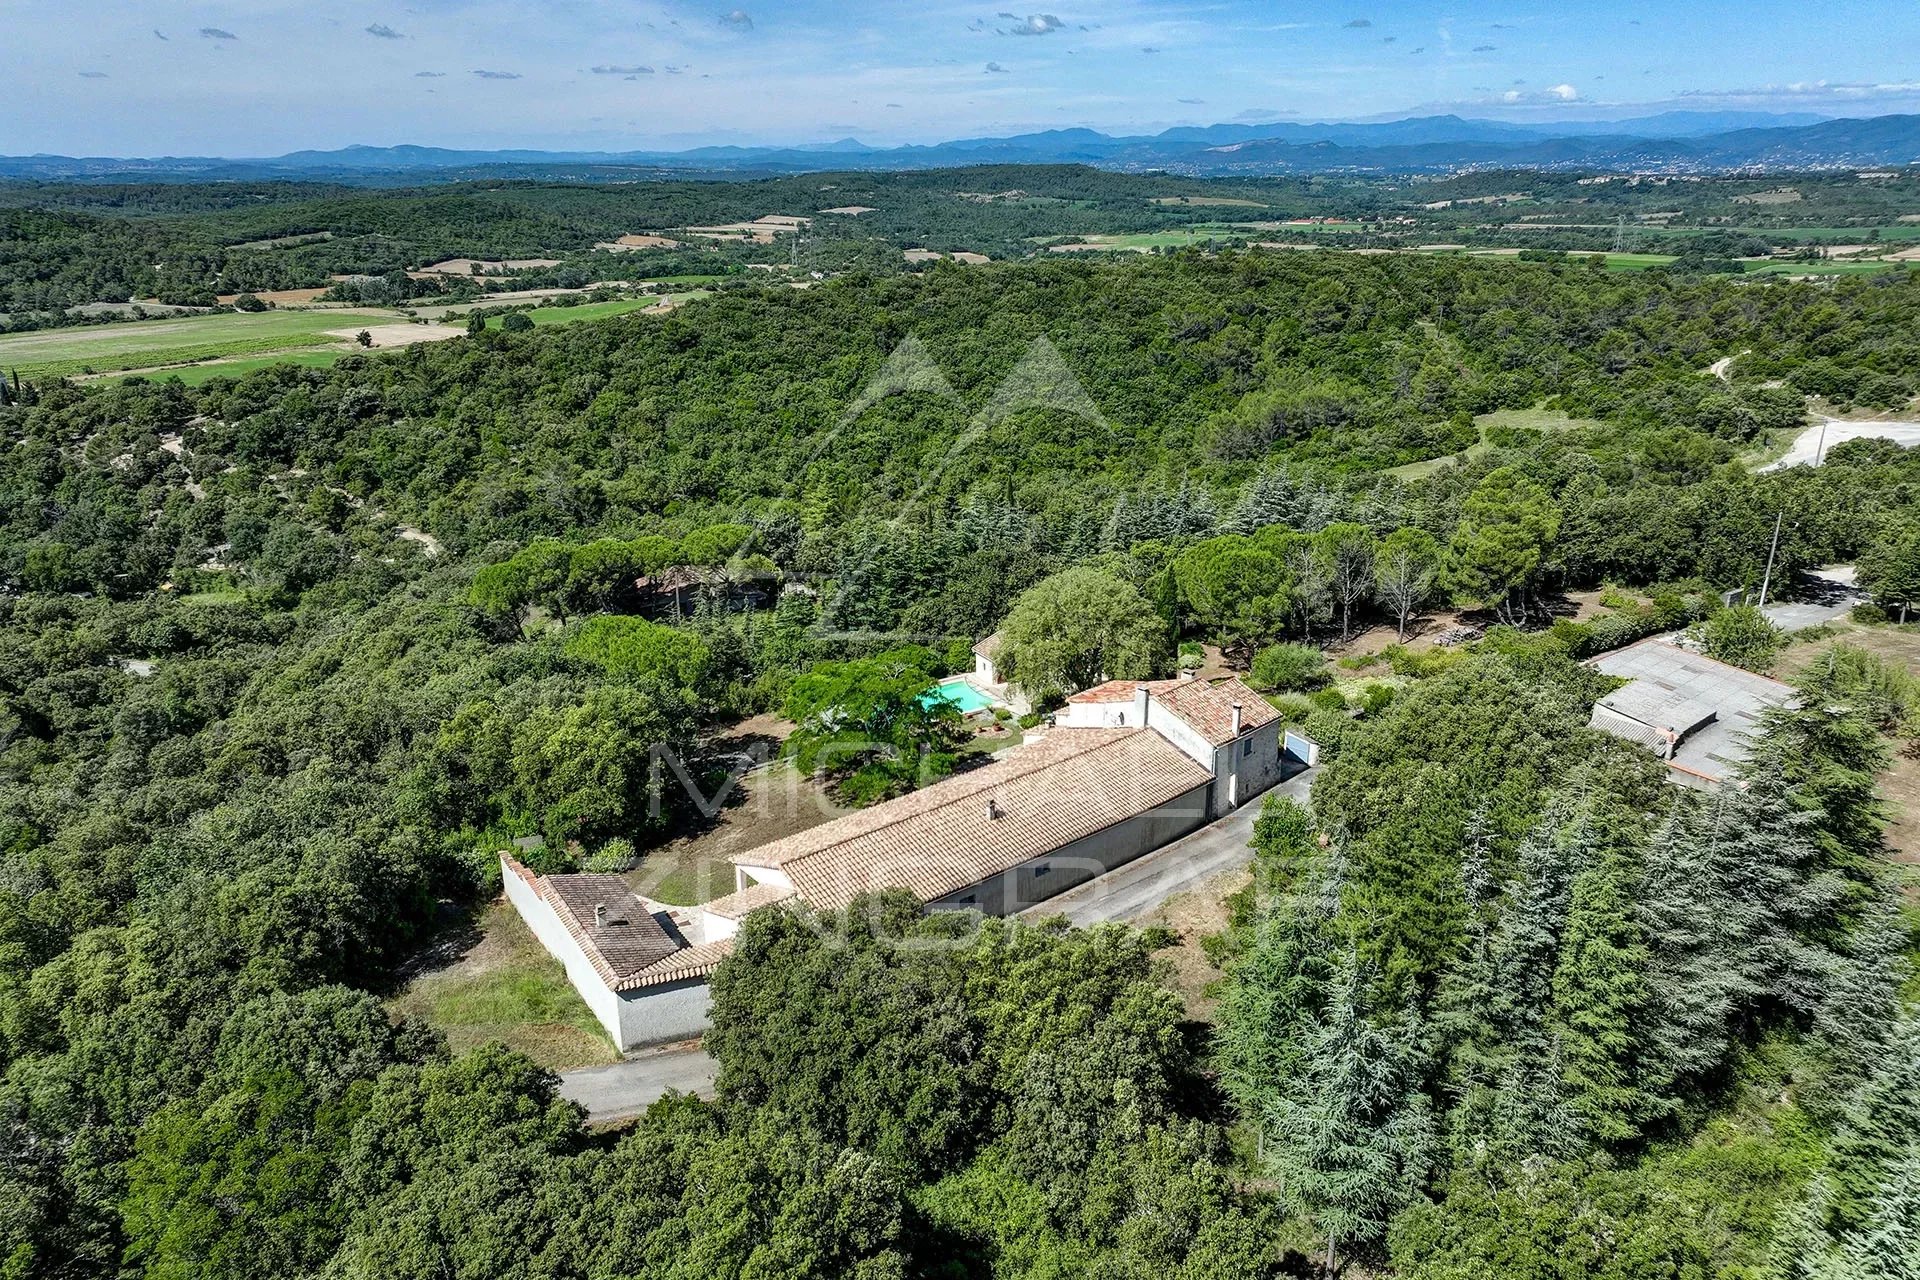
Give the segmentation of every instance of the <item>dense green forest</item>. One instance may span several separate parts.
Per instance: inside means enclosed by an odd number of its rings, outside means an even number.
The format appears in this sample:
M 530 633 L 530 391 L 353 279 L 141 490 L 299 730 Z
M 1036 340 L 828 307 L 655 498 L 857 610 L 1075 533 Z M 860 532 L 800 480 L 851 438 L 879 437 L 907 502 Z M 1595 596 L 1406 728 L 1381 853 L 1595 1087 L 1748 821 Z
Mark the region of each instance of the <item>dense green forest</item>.
M 1695 615 L 1763 573 L 1776 513 L 1788 512 L 1775 571 L 1865 556 L 1893 605 L 1913 566 L 1920 456 L 1874 441 L 1835 447 L 1824 466 L 1755 474 L 1748 456 L 1804 421 L 1805 398 L 1896 408 L 1920 393 L 1920 283 L 1901 273 L 1821 285 L 1605 273 L 1584 263 L 1189 252 L 1122 262 L 1045 261 L 841 275 L 804 290 L 727 291 L 669 313 L 469 338 L 208 383 L 9 384 L 0 412 L 0 1268 L 5 1277 L 1267 1276 L 1354 1264 L 1413 1275 L 1886 1277 L 1916 1266 L 1915 1022 L 1902 1003 L 1908 945 L 1871 782 L 1916 706 L 1911 681 L 1860 658 L 1835 659 L 1773 723 L 1742 787 L 1707 798 L 1665 787 L 1656 762 L 1584 727 L 1598 678 L 1569 659 Z M 1293 645 L 1394 615 L 1393 565 L 1413 607 L 1450 597 L 1502 621 L 1472 653 L 1406 662 L 1407 688 L 1363 707 L 1302 706 L 1331 751 L 1307 814 L 1275 806 L 1259 823 L 1256 886 L 1215 948 L 1229 969 L 1214 1027 L 1190 1024 L 1153 963 L 1161 936 L 931 919 L 884 895 L 847 921 L 756 915 L 714 983 L 718 1100 L 668 1100 L 622 1133 L 588 1134 L 547 1073 L 501 1049 L 452 1058 L 431 1028 L 392 1020 L 379 1000 L 419 951 L 494 891 L 492 853 L 512 835 L 651 848 L 690 819 L 649 775 L 656 743 L 698 760 L 713 731 L 752 711 L 806 707 L 863 661 L 937 676 L 1012 612 L 1039 617 L 1090 590 L 1117 602 L 1126 660 L 1164 671 L 1184 641 L 1215 640 L 1284 688 Z M 1647 599 L 1588 624 L 1548 623 L 1556 592 L 1609 582 Z M 1494 410 L 1531 410 L 1550 426 L 1479 427 Z M 678 571 L 690 593 L 664 604 L 640 585 Z M 1484 446 L 1412 479 L 1385 469 Z

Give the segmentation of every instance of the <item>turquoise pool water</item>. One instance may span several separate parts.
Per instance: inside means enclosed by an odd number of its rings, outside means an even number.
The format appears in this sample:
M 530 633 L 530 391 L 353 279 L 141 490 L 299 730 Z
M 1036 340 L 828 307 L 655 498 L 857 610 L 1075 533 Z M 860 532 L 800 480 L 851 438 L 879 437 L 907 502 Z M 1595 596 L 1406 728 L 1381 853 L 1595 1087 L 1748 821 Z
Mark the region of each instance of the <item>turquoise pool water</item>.
M 967 681 L 954 681 L 937 685 L 920 695 L 922 705 L 930 707 L 943 700 L 954 706 L 964 715 L 990 708 L 995 703 Z

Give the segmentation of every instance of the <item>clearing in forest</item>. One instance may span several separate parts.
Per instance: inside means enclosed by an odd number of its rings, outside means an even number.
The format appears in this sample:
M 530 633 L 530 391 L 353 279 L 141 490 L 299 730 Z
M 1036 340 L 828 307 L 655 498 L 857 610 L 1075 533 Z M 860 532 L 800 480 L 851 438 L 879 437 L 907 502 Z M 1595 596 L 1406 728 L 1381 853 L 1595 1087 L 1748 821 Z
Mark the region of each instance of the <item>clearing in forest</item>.
M 1237 198 L 1188 196 L 1182 196 L 1166 196 L 1150 198 L 1152 204 L 1167 206 L 1196 207 L 1207 206 L 1254 208 L 1271 207 L 1255 200 Z
M 1577 419 L 1561 413 L 1536 408 L 1524 410 L 1501 410 L 1476 416 L 1475 423 L 1479 430 L 1479 441 L 1461 453 L 1406 464 L 1386 470 L 1386 474 L 1406 480 L 1414 480 L 1430 475 L 1448 463 L 1462 463 L 1485 454 L 1494 447 L 1493 433 L 1499 430 L 1553 432 L 1600 426 L 1595 420 Z

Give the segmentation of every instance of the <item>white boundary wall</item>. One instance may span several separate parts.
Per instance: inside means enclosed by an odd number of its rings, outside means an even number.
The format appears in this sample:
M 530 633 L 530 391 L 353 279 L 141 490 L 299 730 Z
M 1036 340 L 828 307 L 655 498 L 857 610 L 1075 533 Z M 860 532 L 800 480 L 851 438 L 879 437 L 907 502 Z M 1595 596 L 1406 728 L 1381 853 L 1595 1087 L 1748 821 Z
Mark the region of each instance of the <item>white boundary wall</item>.
M 620 997 L 605 982 L 539 891 L 503 859 L 502 874 L 506 895 L 536 937 L 556 959 L 561 961 L 569 979 L 618 1047 L 625 1048 L 622 1039 Z
M 616 992 L 606 983 L 537 888 L 502 859 L 502 874 L 506 896 L 544 947 L 561 962 L 570 981 L 621 1052 L 640 1046 L 690 1039 L 703 1033 L 709 1027 L 710 989 L 706 978 L 694 978 L 640 988 L 629 992 Z

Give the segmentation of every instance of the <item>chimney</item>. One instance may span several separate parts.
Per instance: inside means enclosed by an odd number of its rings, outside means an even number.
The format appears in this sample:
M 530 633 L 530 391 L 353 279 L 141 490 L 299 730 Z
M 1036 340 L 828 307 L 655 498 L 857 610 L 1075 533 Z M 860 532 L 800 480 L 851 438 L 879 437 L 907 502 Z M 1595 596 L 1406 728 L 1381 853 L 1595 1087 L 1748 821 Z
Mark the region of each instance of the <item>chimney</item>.
M 1240 733 L 1242 728 L 1242 704 L 1234 701 L 1232 708 L 1231 726 L 1233 735 L 1237 737 Z
M 1002 815 L 1001 811 L 994 798 L 990 797 L 987 800 L 987 817 L 989 821 L 997 821 Z
M 606 923 L 607 911 L 607 906 L 603 903 L 596 903 L 594 910 L 595 923 L 596 927 L 604 927 Z

